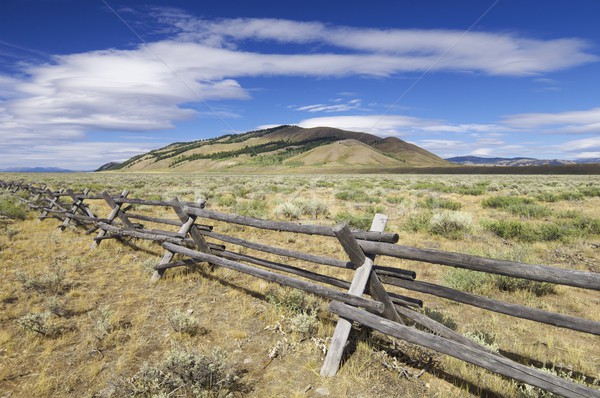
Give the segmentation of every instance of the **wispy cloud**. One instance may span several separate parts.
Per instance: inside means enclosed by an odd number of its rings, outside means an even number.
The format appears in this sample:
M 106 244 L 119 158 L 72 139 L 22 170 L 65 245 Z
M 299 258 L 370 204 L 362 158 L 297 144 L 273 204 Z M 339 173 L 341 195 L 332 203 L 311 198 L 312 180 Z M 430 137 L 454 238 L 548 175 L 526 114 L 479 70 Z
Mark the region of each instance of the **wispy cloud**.
M 541 133 L 562 134 L 600 134 L 600 107 L 587 110 L 552 113 L 528 113 L 512 115 L 505 118 L 502 122 L 507 125 L 519 128 L 525 128 L 530 129 L 534 128 L 539 129 Z
M 322 112 L 326 113 L 339 112 L 344 112 L 361 108 L 361 99 L 355 99 L 348 101 L 344 103 L 339 103 L 343 100 L 339 99 L 330 101 L 334 103 L 325 104 L 321 104 L 307 105 L 295 108 L 295 110 L 300 111 L 304 111 L 313 113 Z
M 444 70 L 473 70 L 495 75 L 529 75 L 558 70 L 598 60 L 597 56 L 588 52 L 590 45 L 585 40 L 574 38 L 564 38 L 545 40 L 521 36 L 516 34 L 485 32 L 471 32 L 465 36 L 462 30 L 385 29 L 361 28 L 329 25 L 318 22 L 306 22 L 278 19 L 243 18 L 215 20 L 204 20 L 171 10 L 155 9 L 156 15 L 165 23 L 170 24 L 179 30 L 179 40 L 207 43 L 213 46 L 218 45 L 224 48 L 237 48 L 239 42 L 244 40 L 269 41 L 274 43 L 325 44 L 345 50 L 352 50 L 359 54 L 374 54 L 389 55 L 388 64 L 381 66 L 380 72 L 385 74 L 402 71 L 419 71 L 432 66 L 432 60 L 446 54 L 434 68 Z
M 0 168 L 8 168 L 17 165 L 14 160 L 19 158 L 18 166 L 52 166 L 75 170 L 92 170 L 97 168 L 101 165 L 113 161 L 123 161 L 137 154 L 146 152 L 157 147 L 167 145 L 163 143 L 126 143 L 118 141 L 108 142 L 88 142 L 82 141 L 78 142 L 46 143 L 39 144 L 33 139 L 28 144 L 14 145 L 0 145 L 0 151 L 3 155 L 0 159 Z

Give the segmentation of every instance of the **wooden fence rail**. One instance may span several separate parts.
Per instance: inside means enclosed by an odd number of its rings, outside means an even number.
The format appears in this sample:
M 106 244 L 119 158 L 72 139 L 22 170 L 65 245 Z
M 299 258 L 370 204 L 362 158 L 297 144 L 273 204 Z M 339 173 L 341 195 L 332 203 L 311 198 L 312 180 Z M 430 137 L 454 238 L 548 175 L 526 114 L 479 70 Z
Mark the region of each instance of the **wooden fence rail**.
M 398 234 L 384 232 L 387 217 L 377 214 L 370 231 L 351 230 L 343 223 L 334 227 L 267 220 L 207 210 L 204 202 L 185 202 L 174 198 L 168 201 L 130 198 L 127 189 L 116 196 L 105 192 L 92 194 L 88 188 L 79 193 L 66 189 L 55 190 L 21 182 L 0 181 L 0 188 L 18 197 L 32 209 L 40 211 L 40 220 L 57 217 L 61 231 L 71 224 L 85 227 L 87 235 L 98 231 L 91 244 L 94 249 L 105 239 L 143 239 L 159 243 L 165 251 L 151 280 L 156 282 L 171 268 L 206 262 L 212 265 L 231 269 L 258 278 L 305 291 L 331 300 L 330 311 L 340 317 L 321 371 L 322 376 L 334 376 L 338 370 L 345 346 L 354 322 L 403 340 L 449 355 L 507 377 L 568 397 L 600 397 L 599 391 L 523 365 L 495 353 L 414 309 L 424 305 L 421 300 L 388 290 L 388 286 L 439 297 L 491 311 L 600 336 L 600 322 L 500 301 L 418 280 L 415 271 L 374 264 L 380 261 L 376 256 L 430 263 L 599 291 L 600 287 L 600 274 L 533 264 L 528 264 L 398 245 Z M 347 255 L 347 260 L 267 244 L 213 231 L 221 224 L 235 224 L 257 229 L 325 237 L 335 239 Z M 138 206 L 155 206 L 163 210 L 170 209 L 176 217 L 147 215 L 131 212 Z M 345 269 L 354 274 L 351 281 L 317 272 L 319 266 Z M 102 201 L 111 211 L 104 217 L 95 216 L 89 205 L 89 201 Z M 405 325 L 408 320 L 434 333 L 426 333 Z M 146 227 L 136 221 L 152 223 L 153 227 Z M 261 258 L 260 253 L 268 254 L 270 258 Z M 222 244 L 240 248 L 235 250 Z M 295 261 L 294 265 L 288 263 L 291 258 Z

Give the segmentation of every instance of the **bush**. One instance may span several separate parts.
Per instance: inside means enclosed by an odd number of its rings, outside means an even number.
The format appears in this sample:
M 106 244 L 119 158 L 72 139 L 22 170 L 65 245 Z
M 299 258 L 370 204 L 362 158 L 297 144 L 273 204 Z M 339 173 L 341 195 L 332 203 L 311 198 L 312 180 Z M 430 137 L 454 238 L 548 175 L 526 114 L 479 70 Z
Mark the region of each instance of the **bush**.
M 15 271 L 15 275 L 17 280 L 22 283 L 23 287 L 27 290 L 33 290 L 42 293 L 49 293 L 58 294 L 65 290 L 68 286 L 65 284 L 66 272 L 63 268 L 57 265 L 54 265 L 47 268 L 45 273 L 38 277 L 30 275 L 20 270 Z
M 199 321 L 188 312 L 183 312 L 177 309 L 168 314 L 167 318 L 170 325 L 176 332 L 189 334 L 190 336 L 194 336 L 198 334 L 206 334 L 207 332 L 206 328 L 201 327 Z
M 293 331 L 300 334 L 304 337 L 309 337 L 313 335 L 316 331 L 318 326 L 318 321 L 316 312 L 314 311 L 310 313 L 304 311 L 299 313 L 298 313 L 290 319 L 292 332 Z
M 46 311 L 41 313 L 30 313 L 25 315 L 21 317 L 17 320 L 17 324 L 22 328 L 27 331 L 41 334 L 45 337 L 54 337 L 58 336 L 61 332 L 60 328 L 57 327 L 50 322 L 51 313 L 50 311 Z
M 0 215 L 6 217 L 13 219 L 23 220 L 27 217 L 27 212 L 25 206 L 20 202 L 16 199 L 11 197 L 2 197 L 0 200 Z
M 472 222 L 472 218 L 470 214 L 461 212 L 457 212 L 445 211 L 445 212 L 434 214 L 430 221 L 430 230 L 432 233 L 453 239 L 458 239 L 471 229 Z
M 274 212 L 276 217 L 280 218 L 284 218 L 292 220 L 299 219 L 302 214 L 302 209 L 297 203 L 293 202 L 285 202 L 276 206 Z
M 424 307 L 424 314 L 428 317 L 442 324 L 451 329 L 456 331 L 458 324 L 448 315 L 436 310 L 434 310 L 428 307 Z
M 372 202 L 375 198 L 371 198 L 365 191 L 358 189 L 350 191 L 342 191 L 335 194 L 335 198 L 341 200 L 359 202 Z
M 482 331 L 476 331 L 474 332 L 468 332 L 464 334 L 464 336 L 487 349 L 489 351 L 493 353 L 499 353 L 499 346 L 495 341 L 495 337 L 486 332 Z
M 217 349 L 208 355 L 194 352 L 183 349 L 173 349 L 167 355 L 156 367 L 145 363 L 135 375 L 128 379 L 118 382 L 109 396 L 115 397 L 128 396 L 154 397 L 176 396 L 215 397 L 224 397 L 239 388 L 238 382 L 239 378 L 234 372 L 229 370 L 226 355 L 223 351 Z
M 445 286 L 458 290 L 471 293 L 483 291 L 484 286 L 489 282 L 490 275 L 485 273 L 463 269 L 456 268 L 449 271 L 444 275 L 443 280 Z
M 234 210 L 237 214 L 250 217 L 257 218 L 265 218 L 267 215 L 267 203 L 263 200 L 249 200 L 247 201 L 239 202 L 235 204 Z
M 423 212 L 420 212 L 415 214 L 411 214 L 407 219 L 404 227 L 406 230 L 414 232 L 427 231 L 429 228 L 431 218 L 431 214 L 428 210 Z
M 547 216 L 551 214 L 551 210 L 543 206 L 534 203 L 532 199 L 528 198 L 512 196 L 497 196 L 488 198 L 482 201 L 482 206 L 485 208 L 493 208 L 503 210 L 519 216 L 530 218 L 538 218 Z
M 458 202 L 448 199 L 438 198 L 432 197 L 428 197 L 426 200 L 421 202 L 420 205 L 421 207 L 433 210 L 439 209 L 454 210 L 454 211 L 462 209 L 462 204 Z
M 513 292 L 519 290 L 527 290 L 538 296 L 543 296 L 549 294 L 553 294 L 556 292 L 555 285 L 551 283 L 534 281 L 501 275 L 493 275 L 491 280 L 496 288 L 501 291 Z
M 334 220 L 338 223 L 346 222 L 350 227 L 350 228 L 362 230 L 369 230 L 372 223 L 374 212 L 373 214 L 364 212 L 365 213 L 359 213 L 357 214 L 351 213 L 345 210 L 343 210 L 335 214 Z
M 406 201 L 406 198 L 405 198 L 401 196 L 393 195 L 391 195 L 386 197 L 386 202 L 392 204 L 398 204 L 402 203 Z
M 319 216 L 326 217 L 329 215 L 329 208 L 327 203 L 317 200 L 313 200 L 306 202 L 302 203 L 302 214 L 309 216 L 315 219 L 317 219 Z
M 268 290 L 265 295 L 268 302 L 295 314 L 299 314 L 306 313 L 310 314 L 318 312 L 319 303 L 315 297 L 301 290 L 276 286 L 272 286 Z
M 538 239 L 536 231 L 528 224 L 519 221 L 511 220 L 491 220 L 483 223 L 483 227 L 504 239 L 516 239 L 528 242 L 536 241 Z

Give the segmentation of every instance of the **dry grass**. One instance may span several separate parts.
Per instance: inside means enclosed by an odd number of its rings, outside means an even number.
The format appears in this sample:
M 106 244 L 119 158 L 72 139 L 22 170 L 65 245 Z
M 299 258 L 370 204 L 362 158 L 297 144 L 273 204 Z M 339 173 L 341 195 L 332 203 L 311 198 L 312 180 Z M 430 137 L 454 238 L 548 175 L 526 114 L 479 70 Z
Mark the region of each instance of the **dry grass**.
M 315 397 L 317 388 L 326 387 L 334 397 L 377 396 L 501 396 L 520 397 L 522 387 L 481 369 L 364 331 L 354 333 L 350 354 L 337 377 L 325 380 L 319 376 L 324 346 L 335 325 L 335 318 L 327 313 L 325 301 L 280 290 L 267 283 L 224 269 L 210 269 L 203 265 L 188 269 L 170 270 L 158 285 L 148 285 L 151 267 L 159 261 L 163 249 L 149 242 L 131 241 L 138 249 L 115 241 L 104 241 L 97 250 L 90 250 L 91 237 L 72 227 L 59 234 L 56 220 L 37 221 L 32 213 L 25 221 L 0 220 L 0 264 L 3 280 L 0 295 L 0 396 L 107 396 L 113 387 L 133 377 L 145 363 L 159 365 L 172 349 L 192 349 L 209 354 L 216 347 L 227 353 L 227 370 L 240 377 L 233 394 L 254 397 Z M 79 190 L 88 185 L 94 192 L 130 189 L 132 197 L 194 200 L 201 196 L 208 199 L 209 208 L 225 212 L 244 211 L 265 218 L 299 218 L 300 222 L 333 225 L 339 213 L 368 221 L 375 210 L 389 214 L 388 231 L 399 231 L 401 244 L 598 272 L 600 234 L 578 220 L 600 220 L 600 197 L 593 195 L 593 189 L 600 190 L 599 177 L 471 176 L 242 176 L 214 176 L 147 174 L 32 175 L 1 175 L 4 180 L 20 178 L 57 187 L 66 186 Z M 514 318 L 398 289 L 399 293 L 423 299 L 427 309 L 456 324 L 461 334 L 486 332 L 502 352 L 526 364 L 575 370 L 590 379 L 600 374 L 600 343 L 595 337 Z M 479 286 L 478 293 L 494 298 L 600 321 L 600 299 L 596 292 L 559 286 L 555 293 L 538 296 L 530 290 L 501 291 L 492 283 Z M 214 223 L 216 231 L 264 243 L 345 258 L 334 239 L 311 239 L 306 236 L 260 232 Z M 501 238 L 485 228 L 485 221 L 509 219 L 532 225 L 576 225 L 557 240 L 527 240 Z M 483 199 L 498 196 L 528 197 L 551 211 L 541 220 L 482 206 Z M 453 211 L 434 204 L 460 202 L 460 212 L 470 215 L 470 226 L 457 237 L 431 233 L 431 221 L 435 215 Z M 451 268 L 385 258 L 380 264 L 415 270 L 420 280 L 443 284 Z M 18 320 L 32 314 L 45 314 L 46 334 L 29 329 Z M 309 212 L 282 211 L 288 203 L 301 204 L 319 203 L 321 209 L 316 217 Z M 173 313 L 193 319 L 195 334 L 175 330 Z M 312 266 L 317 271 L 349 280 L 350 272 Z M 135 211 L 171 217 L 169 209 L 146 207 Z M 92 201 L 92 210 L 99 215 L 108 214 L 107 206 Z M 298 300 L 312 310 L 304 315 L 292 304 Z M 564 198 L 553 202 L 541 201 L 549 192 Z M 411 378 L 425 367 L 427 371 L 418 379 Z M 340 199 L 342 191 L 356 196 Z

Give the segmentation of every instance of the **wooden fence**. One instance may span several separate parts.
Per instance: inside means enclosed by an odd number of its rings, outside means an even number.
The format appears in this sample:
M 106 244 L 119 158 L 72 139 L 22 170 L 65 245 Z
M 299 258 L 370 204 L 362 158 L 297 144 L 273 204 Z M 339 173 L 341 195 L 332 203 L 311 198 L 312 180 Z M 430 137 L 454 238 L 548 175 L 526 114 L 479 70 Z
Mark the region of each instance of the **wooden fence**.
M 91 246 L 93 250 L 106 239 L 136 238 L 159 242 L 165 250 L 162 258 L 156 266 L 152 281 L 157 282 L 168 269 L 203 262 L 231 269 L 272 282 L 302 290 L 332 300 L 328 309 L 339 317 L 321 372 L 321 376 L 334 376 L 339 369 L 344 349 L 354 322 L 417 345 L 449 355 L 512 379 L 567 397 L 600 397 L 600 391 L 561 378 L 538 369 L 526 366 L 492 352 L 453 330 L 415 310 L 423 305 L 423 301 L 386 290 L 385 284 L 448 299 L 495 312 L 600 336 L 600 323 L 590 320 L 500 301 L 434 284 L 416 280 L 416 273 L 409 270 L 375 265 L 377 255 L 430 263 L 531 280 L 600 291 L 600 274 L 545 266 L 521 263 L 398 245 L 398 234 L 384 232 L 387 216 L 380 214 L 375 216 L 370 231 L 351 230 L 344 223 L 332 227 L 266 220 L 206 210 L 203 202 L 183 202 L 175 198 L 169 201 L 131 199 L 127 190 L 115 196 L 105 192 L 92 195 L 87 188 L 78 194 L 69 189 L 52 190 L 46 187 L 16 182 L 0 181 L 0 187 L 15 195 L 32 209 L 40 211 L 40 219 L 55 218 L 60 221 L 58 228 L 62 230 L 70 224 L 85 227 L 87 235 L 96 233 Z M 267 230 L 328 237 L 337 240 L 347 255 L 347 260 L 313 254 L 288 248 L 277 247 L 216 232 L 211 224 L 215 221 Z M 311 264 L 354 270 L 353 278 L 349 281 L 311 271 Z M 139 205 L 173 209 L 175 217 L 153 217 L 132 212 Z M 105 201 L 112 211 L 104 218 L 93 213 L 88 205 L 91 200 Z M 247 254 L 240 247 L 277 256 L 278 262 Z M 285 264 L 290 258 L 302 261 L 306 266 L 301 267 Z M 419 325 L 429 333 L 405 325 L 407 321 Z M 146 228 L 139 221 L 155 224 L 160 228 Z M 184 259 L 173 260 L 177 253 Z M 239 248 L 233 250 L 224 244 Z

